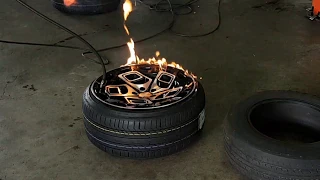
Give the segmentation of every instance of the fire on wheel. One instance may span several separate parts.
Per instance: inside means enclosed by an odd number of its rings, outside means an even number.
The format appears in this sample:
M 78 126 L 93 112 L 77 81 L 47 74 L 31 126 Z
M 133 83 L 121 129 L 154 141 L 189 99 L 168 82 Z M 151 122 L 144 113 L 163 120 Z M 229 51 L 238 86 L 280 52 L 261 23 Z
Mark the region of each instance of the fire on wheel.
M 131 37 L 127 44 L 130 51 L 130 56 L 126 64 L 116 69 L 107 72 L 91 83 L 84 93 L 83 100 L 83 109 L 85 129 L 89 140 L 97 147 L 113 155 L 134 158 L 153 158 L 168 155 L 184 149 L 188 145 L 197 139 L 198 135 L 204 124 L 205 112 L 205 96 L 204 91 L 196 76 L 184 69 L 177 63 L 168 63 L 165 58 L 160 58 L 160 52 L 156 52 L 156 56 L 147 60 L 141 59 L 136 55 L 134 48 L 134 42 Z M 131 2 L 128 0 L 123 4 L 124 14 L 125 23 L 132 9 Z M 129 30 L 124 22 L 124 28 L 129 36 Z
M 126 66 L 107 72 L 107 84 L 103 90 L 100 89 L 99 81 L 101 77 L 92 83 L 86 90 L 83 97 L 83 107 L 85 127 L 89 140 L 95 145 L 101 149 L 114 155 L 123 156 L 134 158 L 151 158 L 158 157 L 174 153 L 184 148 L 197 138 L 198 132 L 203 127 L 205 98 L 202 86 L 191 76 L 185 75 L 185 72 L 176 68 L 168 67 L 167 71 L 160 71 L 158 65 L 138 65 L 134 66 Z

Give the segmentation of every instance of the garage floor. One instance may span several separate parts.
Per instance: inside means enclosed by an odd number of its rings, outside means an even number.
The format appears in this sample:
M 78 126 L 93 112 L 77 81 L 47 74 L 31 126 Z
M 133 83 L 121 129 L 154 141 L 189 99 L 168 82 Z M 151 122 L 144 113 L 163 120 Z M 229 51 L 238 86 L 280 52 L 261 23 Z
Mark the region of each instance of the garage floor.
M 195 180 L 206 179 L 237 180 L 242 179 L 238 173 L 231 168 L 224 153 L 222 140 L 222 125 L 224 117 L 230 107 L 240 100 L 261 90 L 291 90 L 320 95 L 319 22 L 311 22 L 305 19 L 305 9 L 312 3 L 308 0 L 291 0 L 268 3 L 264 0 L 244 0 L 240 1 L 222 0 L 222 22 L 220 30 L 214 34 L 200 38 L 184 38 L 168 33 L 136 45 L 137 51 L 140 57 L 151 57 L 157 49 L 170 61 L 176 61 L 202 78 L 201 82 L 206 90 L 207 104 L 207 115 L 203 138 L 185 151 L 163 158 L 141 161 L 114 158 L 96 148 L 87 140 L 83 127 L 81 106 L 82 94 L 87 85 L 100 74 L 100 66 L 81 57 L 81 51 L 64 49 L 0 44 L 0 180 L 37 179 L 103 179 L 112 180 L 120 179 Z M 0 6 L 0 39 L 49 43 L 57 43 L 80 46 L 77 40 L 39 18 L 13 1 L 7 1 Z M 128 40 L 122 26 L 122 11 L 98 16 L 86 17 L 68 16 L 60 13 L 51 7 L 49 2 L 40 0 L 28 1 L 35 8 L 72 29 L 100 48 L 121 44 Z M 174 30 L 187 33 L 205 32 L 213 28 L 217 24 L 216 2 L 209 0 L 202 0 L 195 7 L 195 14 L 179 17 Z M 130 16 L 128 25 L 135 40 L 154 34 L 166 26 L 171 16 L 167 13 L 151 12 L 140 4 Z M 124 63 L 129 55 L 126 47 L 101 53 L 112 61 L 106 69 L 112 69 Z

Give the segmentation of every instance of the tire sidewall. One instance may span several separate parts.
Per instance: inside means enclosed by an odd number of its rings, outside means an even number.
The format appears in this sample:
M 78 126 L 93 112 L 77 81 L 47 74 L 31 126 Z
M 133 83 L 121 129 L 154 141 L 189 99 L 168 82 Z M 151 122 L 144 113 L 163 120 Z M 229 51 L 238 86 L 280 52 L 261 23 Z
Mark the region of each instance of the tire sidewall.
M 116 10 L 119 6 L 120 2 L 120 0 L 106 1 L 105 3 L 101 3 L 101 1 L 94 0 L 92 1 L 77 1 L 77 4 L 74 4 L 68 7 L 64 5 L 63 0 L 51 0 L 52 5 L 57 9 L 62 12 L 70 14 L 88 15 L 92 15 L 99 14 L 109 12 Z
M 85 0 L 77 0 L 75 4 L 71 5 L 71 7 L 89 6 L 102 6 L 110 4 L 115 3 L 115 2 L 120 3 L 120 0 L 89 0 L 91 1 Z M 65 6 L 63 0 L 51 0 L 51 2 L 56 4 Z

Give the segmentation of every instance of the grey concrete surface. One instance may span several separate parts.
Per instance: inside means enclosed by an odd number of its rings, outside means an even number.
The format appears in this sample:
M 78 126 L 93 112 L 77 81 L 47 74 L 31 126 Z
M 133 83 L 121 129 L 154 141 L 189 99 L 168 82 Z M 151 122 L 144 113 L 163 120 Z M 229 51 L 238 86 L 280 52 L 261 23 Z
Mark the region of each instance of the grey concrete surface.
M 222 140 L 222 125 L 224 117 L 230 107 L 242 99 L 262 90 L 290 90 L 319 95 L 320 89 L 319 57 L 320 39 L 318 22 L 311 22 L 305 19 L 305 9 L 311 2 L 307 0 L 282 0 L 274 4 L 261 0 L 223 0 L 221 9 L 222 21 L 220 30 L 209 36 L 198 38 L 185 38 L 176 36 L 168 32 L 152 39 L 136 45 L 137 52 L 142 57 L 150 57 L 157 50 L 170 61 L 176 61 L 202 78 L 201 82 L 205 88 L 207 101 L 207 113 L 203 136 L 197 143 L 182 152 L 166 157 L 150 160 L 131 160 L 112 157 L 92 145 L 86 138 L 82 121 L 81 102 L 82 94 L 87 85 L 100 74 L 100 66 L 81 57 L 81 51 L 56 48 L 36 47 L 0 44 L 0 180 L 36 179 L 93 179 L 120 180 L 146 179 L 165 180 L 169 179 L 182 180 L 208 180 L 212 179 L 231 180 L 243 179 L 229 164 L 224 152 Z M 65 15 L 52 8 L 49 1 L 26 1 L 35 8 L 81 34 L 86 33 L 85 38 L 99 48 L 121 44 L 127 40 L 122 25 L 122 15 L 121 11 L 103 15 L 86 17 Z M 0 39 L 49 43 L 56 43 L 70 36 L 69 35 L 44 21 L 22 7 L 14 1 L 4 1 L 0 7 Z M 217 24 L 217 1 L 200 0 L 195 7 L 195 14 L 178 17 L 174 30 L 189 33 L 207 32 Z M 152 34 L 164 28 L 169 22 L 170 14 L 151 12 L 139 4 L 129 18 L 129 27 L 136 40 Z M 112 62 L 106 69 L 111 69 L 125 63 L 129 54 L 126 47 L 101 53 Z M 61 44 L 80 45 L 74 38 Z

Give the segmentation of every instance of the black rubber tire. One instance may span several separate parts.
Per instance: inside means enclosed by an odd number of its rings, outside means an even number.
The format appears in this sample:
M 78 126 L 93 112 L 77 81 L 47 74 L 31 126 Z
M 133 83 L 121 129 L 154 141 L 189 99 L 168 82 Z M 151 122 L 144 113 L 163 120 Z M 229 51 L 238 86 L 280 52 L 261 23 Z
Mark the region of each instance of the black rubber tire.
M 246 100 L 241 102 L 231 109 L 226 118 L 224 127 L 225 143 L 226 152 L 232 165 L 246 177 L 253 180 L 320 180 L 320 141 L 309 143 L 299 143 L 285 142 L 267 136 L 257 129 L 252 125 L 250 115 L 252 108 L 261 103 L 273 102 L 287 102 L 299 106 L 308 108 L 310 107 L 320 109 L 320 100 L 312 96 L 307 95 L 294 92 L 280 91 L 266 91 L 251 97 Z M 312 125 L 319 130 L 320 124 L 319 116 L 313 117 L 311 111 L 306 113 L 311 113 L 311 117 L 315 118 Z M 265 115 L 270 117 L 270 113 L 261 111 L 261 115 Z M 287 111 L 295 116 L 298 113 L 291 109 L 291 111 Z M 310 127 L 311 122 L 304 121 L 305 125 Z M 280 118 L 273 122 L 284 121 L 285 118 Z M 305 111 L 302 107 L 299 111 Z M 301 115 L 305 116 L 307 115 L 302 113 Z M 263 119 L 258 120 L 263 122 Z
M 92 83 L 85 91 L 83 97 L 83 105 L 84 123 L 88 138 L 93 144 L 104 151 L 116 156 L 122 156 L 132 158 L 153 158 L 165 156 L 179 151 L 183 149 L 192 142 L 196 140 L 203 124 L 201 124 L 204 116 L 205 100 L 205 95 L 201 84 L 198 84 L 198 88 L 196 92 L 182 101 L 170 106 L 157 109 L 135 110 L 131 110 L 119 108 L 101 102 L 91 91 Z
M 120 0 L 76 0 L 76 4 L 74 4 L 70 6 L 65 6 L 63 2 L 65 2 L 62 0 L 51 0 L 52 3 L 54 7 L 62 12 L 70 14 L 89 15 L 99 14 L 113 11 L 117 9 L 120 3 Z

